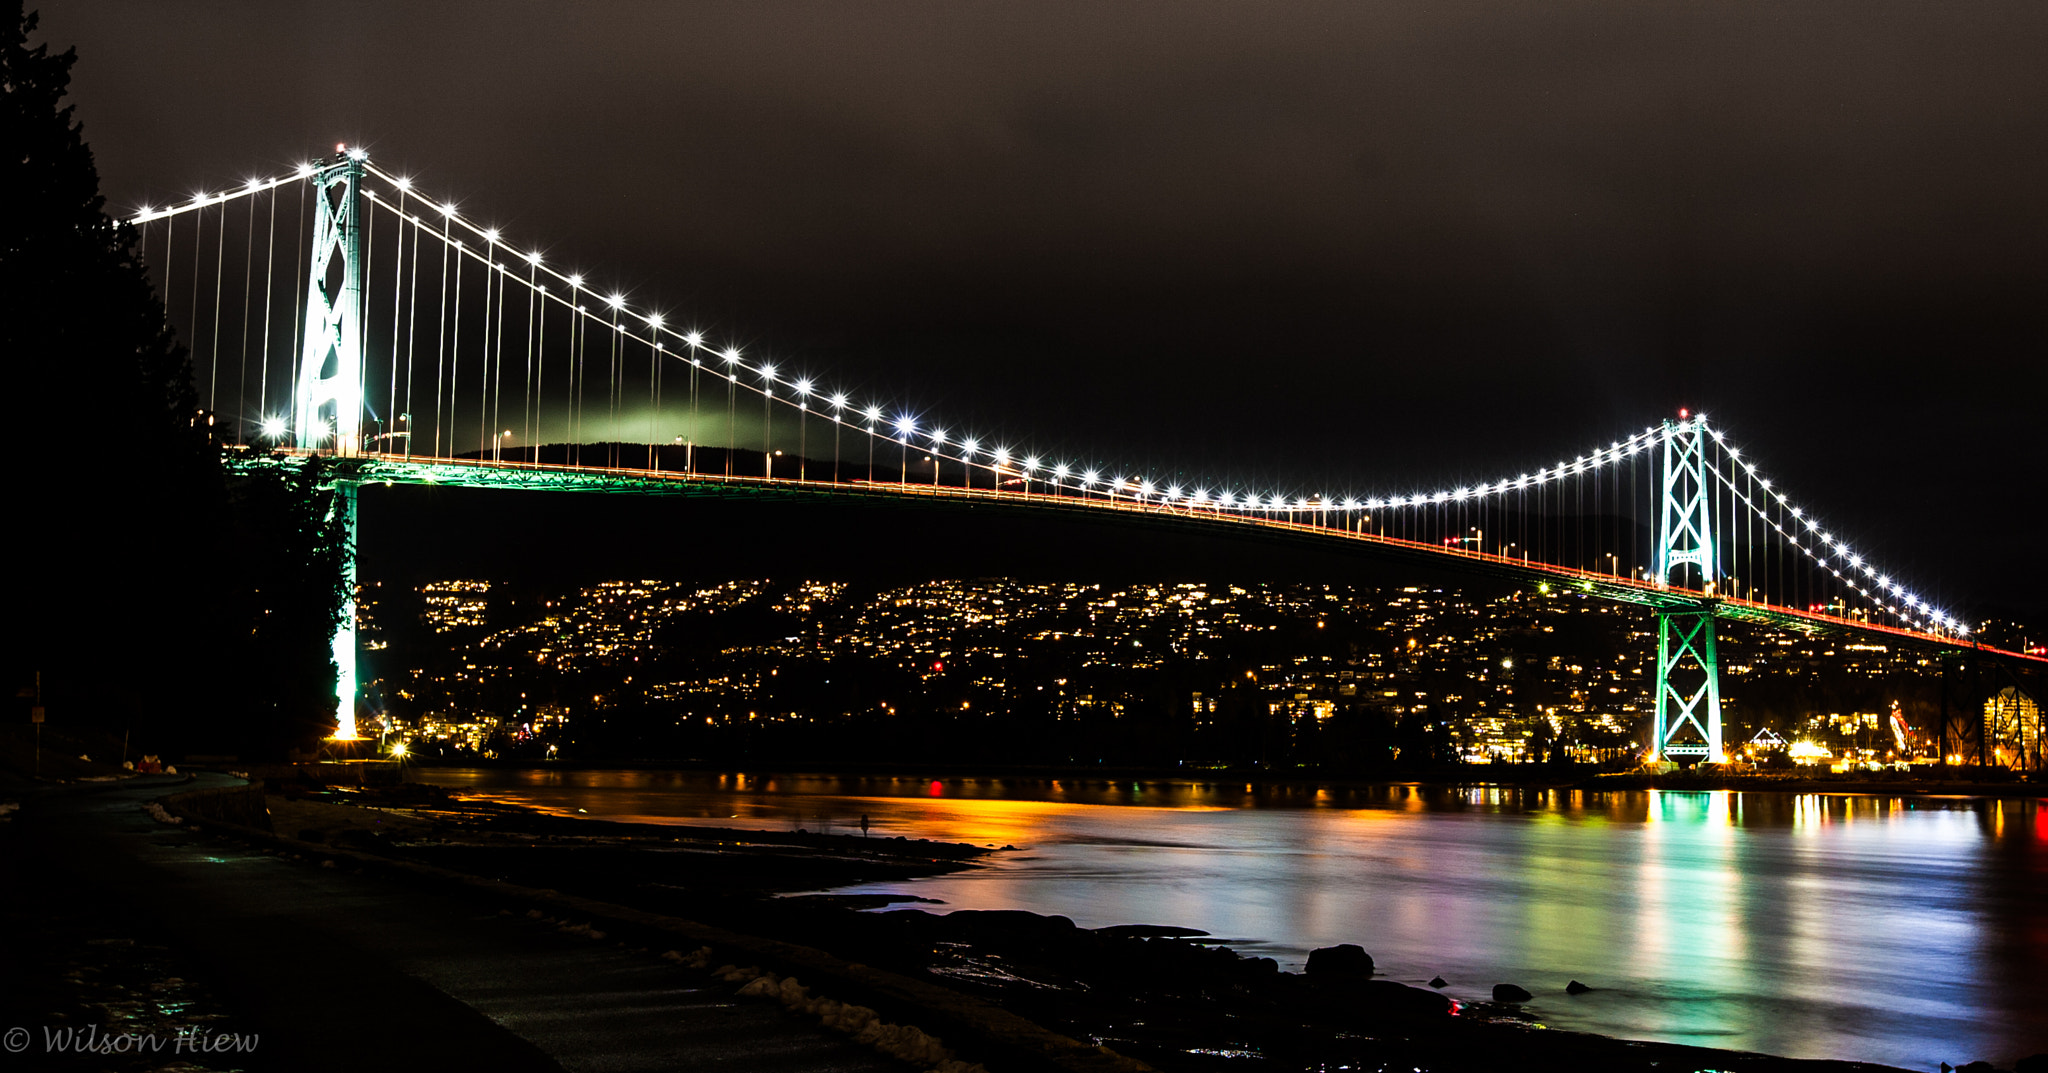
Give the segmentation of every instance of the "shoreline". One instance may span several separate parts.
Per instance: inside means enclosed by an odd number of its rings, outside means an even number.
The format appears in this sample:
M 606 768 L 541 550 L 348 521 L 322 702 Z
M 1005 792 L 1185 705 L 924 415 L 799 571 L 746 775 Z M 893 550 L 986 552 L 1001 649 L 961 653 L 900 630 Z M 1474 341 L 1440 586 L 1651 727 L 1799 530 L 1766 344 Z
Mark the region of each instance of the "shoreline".
M 768 765 L 716 764 L 692 761 L 601 761 L 477 760 L 456 763 L 410 761 L 406 771 L 416 778 L 440 769 L 567 771 L 613 770 L 855 778 L 978 780 L 1004 779 L 1114 784 L 1133 781 L 1303 789 L 1427 788 L 1440 790 L 1505 789 L 1601 793 L 1655 790 L 1663 792 L 1727 792 L 2048 800 L 2048 782 L 2020 779 L 1998 780 L 1872 778 L 1868 775 L 1760 774 L 1654 775 L 1637 772 L 1558 771 L 1534 765 L 1384 774 L 1203 770 L 1175 768 L 1056 768 L 973 765 L 833 765 L 803 762 Z
M 1065 919 L 1023 911 L 927 911 L 891 897 L 796 892 L 844 886 L 845 857 L 880 848 L 894 861 L 860 865 L 942 872 L 974 868 L 1000 849 L 902 839 L 632 823 L 563 816 L 512 805 L 471 801 L 445 811 L 439 845 L 416 838 L 349 835 L 308 840 L 444 870 L 677 918 L 811 948 L 849 962 L 870 965 L 985 1001 L 1065 1036 L 1101 1044 L 1162 1069 L 1237 1068 L 1254 1053 L 1285 1068 L 1398 1061 L 1428 1069 L 1603 1068 L 1645 1071 L 1682 1064 L 1750 1073 L 1889 1070 L 1897 1067 L 1851 1061 L 1796 1059 L 1544 1029 L 1515 1002 L 1459 1004 L 1435 992 L 1355 972 L 1282 972 L 1271 959 L 1241 956 L 1207 935 L 1171 924 L 1139 923 L 1090 930 Z M 323 801 L 325 808 L 380 812 L 366 791 L 351 791 L 352 804 Z M 795 863 L 788 869 L 754 868 L 764 856 Z

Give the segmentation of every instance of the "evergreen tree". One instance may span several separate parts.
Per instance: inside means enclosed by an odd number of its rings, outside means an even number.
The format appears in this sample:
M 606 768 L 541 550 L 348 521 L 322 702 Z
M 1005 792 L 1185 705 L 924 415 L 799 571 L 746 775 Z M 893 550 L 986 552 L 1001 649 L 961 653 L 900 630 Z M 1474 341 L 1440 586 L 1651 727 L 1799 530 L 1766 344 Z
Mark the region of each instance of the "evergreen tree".
M 5 438 L 14 504 L 7 517 L 13 552 L 4 587 L 9 685 L 16 688 L 41 671 L 52 720 L 130 730 L 148 751 L 282 750 L 332 711 L 334 672 L 326 640 L 340 608 L 341 523 L 315 469 L 297 481 L 275 477 L 231 490 L 223 480 L 219 454 L 193 420 L 197 410 L 190 363 L 137 256 L 135 229 L 107 215 L 94 160 L 65 97 L 76 52 L 29 45 L 38 19 L 15 0 L 0 11 L 0 183 L 10 196 L 10 210 L 0 214 L 0 356 L 14 401 Z

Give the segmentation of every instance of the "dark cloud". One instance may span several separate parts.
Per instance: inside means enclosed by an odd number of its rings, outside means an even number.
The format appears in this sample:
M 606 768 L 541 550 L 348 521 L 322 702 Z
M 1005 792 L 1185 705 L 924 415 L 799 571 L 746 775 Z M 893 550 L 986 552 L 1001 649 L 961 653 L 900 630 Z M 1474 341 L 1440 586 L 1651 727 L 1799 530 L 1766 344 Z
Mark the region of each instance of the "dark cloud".
M 822 373 L 990 428 L 1103 458 L 1386 488 L 1516 470 L 1647 424 L 1681 405 L 1708 409 L 1791 487 L 1945 592 L 2048 606 L 2048 584 L 2015 574 L 2048 520 L 2039 465 L 2048 311 L 2048 9 L 2037 5 L 1488 3 L 831 5 L 73 4 L 45 12 L 46 38 L 81 48 L 74 92 L 112 199 L 132 204 L 267 171 L 347 139 L 563 259 L 630 283 L 638 297 Z

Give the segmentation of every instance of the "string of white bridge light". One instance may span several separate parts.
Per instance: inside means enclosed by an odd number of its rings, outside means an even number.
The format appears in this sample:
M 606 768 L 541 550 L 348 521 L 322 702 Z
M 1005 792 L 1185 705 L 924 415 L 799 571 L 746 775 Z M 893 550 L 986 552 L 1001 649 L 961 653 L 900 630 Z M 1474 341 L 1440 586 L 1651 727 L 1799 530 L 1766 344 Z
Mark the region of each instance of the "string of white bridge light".
M 1001 476 L 1020 476 L 1068 492 L 1092 495 L 1098 486 L 1111 498 L 1123 493 L 1138 501 L 1198 508 L 1273 511 L 1333 509 L 1338 503 L 1323 496 L 1296 498 L 1292 503 L 1278 494 L 1269 497 L 1169 483 L 1163 488 L 1151 478 L 1104 475 L 1099 468 L 1046 461 L 1034 454 L 1017 454 L 1000 445 L 984 453 L 977 437 L 954 440 L 943 426 L 920 429 L 914 416 L 901 413 L 890 421 L 878 405 L 856 406 L 844 392 L 826 393 L 807 377 L 790 378 L 779 375 L 771 363 L 748 361 L 735 346 L 718 350 L 706 344 L 700 332 L 671 329 L 662 314 L 630 309 L 623 295 L 614 292 L 600 301 L 621 320 L 607 320 L 595 309 L 507 271 L 509 262 L 497 261 L 495 251 L 502 246 L 513 257 L 524 261 L 533 275 L 543 273 L 567 286 L 572 296 L 588 289 L 583 275 L 557 271 L 538 250 L 521 253 L 498 231 L 464 217 L 454 203 L 419 198 L 440 213 L 451 227 L 461 227 L 484 242 L 485 254 L 457 240 L 451 248 L 569 310 L 638 343 L 675 357 L 750 392 L 865 435 L 910 447 L 913 437 L 927 439 L 932 456 Z M 431 237 L 449 240 L 427 228 L 419 214 L 408 214 L 366 186 L 363 193 L 373 206 L 395 213 Z M 366 163 L 366 172 L 413 198 L 411 181 Z M 698 353 L 710 350 L 727 365 L 723 370 L 705 363 Z M 660 341 L 664 335 L 680 341 L 688 350 L 670 349 Z M 788 385 L 796 394 L 795 400 L 773 393 L 776 385 Z M 1365 505 L 1358 499 L 1346 499 L 1342 509 L 1355 511 Z M 811 408 L 813 396 L 824 399 L 831 411 Z M 647 326 L 648 334 L 639 334 L 625 317 Z M 741 372 L 760 378 L 760 386 L 741 379 Z M 849 411 L 862 420 L 846 420 Z
M 1930 633 L 1943 628 L 1960 636 L 1969 633 L 1967 625 L 1922 600 L 1856 552 L 1836 534 L 1831 534 L 1756 471 L 1754 464 L 1742 458 L 1740 449 L 1728 444 L 1722 432 L 1701 422 L 1701 426 L 1728 455 L 1795 520 L 1795 532 L 1789 532 L 1716 466 L 1716 478 L 1794 548 L 1881 610 Z M 1848 576 L 1799 538 L 1796 530 L 1800 524 L 1851 570 Z M 1895 608 L 1885 603 L 1883 597 L 1864 588 L 1853 576 L 1858 569 L 1878 588 L 1889 591 L 1902 606 Z M 1915 618 L 1913 611 L 1925 616 L 1926 624 Z
M 707 370 L 734 385 L 863 434 L 907 446 L 915 436 L 929 439 L 931 455 L 1001 476 L 1014 475 L 1086 496 L 1099 485 L 1111 498 L 1122 492 L 1135 500 L 1232 511 L 1283 512 L 1382 510 L 1460 502 L 1548 483 L 1632 455 L 1655 436 L 1654 428 L 1554 467 L 1496 482 L 1404 497 L 1346 497 L 1269 495 L 1168 484 L 1163 488 L 1151 478 L 1103 475 L 1101 469 L 1058 462 L 1047 465 L 1035 453 L 1018 457 L 1005 446 L 988 450 L 986 463 L 976 458 L 983 450 L 974 436 L 953 441 L 943 426 L 919 430 L 915 417 L 905 414 L 886 422 L 880 406 L 855 407 L 846 394 L 817 391 L 809 378 L 779 378 L 772 363 L 748 363 L 734 346 L 716 352 L 728 369 L 705 365 L 697 351 L 707 350 L 700 333 L 669 329 L 662 314 L 632 311 L 617 292 L 602 300 L 614 313 L 639 320 L 651 329 L 647 337 L 529 280 L 510 275 L 494 253 L 501 246 L 537 274 L 543 272 L 568 287 L 573 295 L 585 289 L 583 276 L 556 271 L 537 250 L 519 254 L 498 231 L 463 217 L 454 203 L 421 198 L 450 222 L 485 240 L 486 255 L 458 241 L 453 248 L 508 278 L 537 290 L 541 295 L 632 340 Z M 192 202 L 157 210 L 144 206 L 130 222 L 138 224 L 185 213 L 312 177 L 317 169 L 311 164 L 301 164 L 292 175 L 249 181 L 240 189 L 215 195 L 197 194 Z M 337 147 L 364 166 L 365 172 L 413 198 L 411 179 L 386 172 L 370 161 L 365 150 Z M 362 191 L 369 201 L 422 228 L 425 221 L 379 198 L 367 185 Z M 773 394 L 775 384 L 788 384 L 798 395 L 794 402 Z M 665 334 L 688 346 L 688 354 L 661 345 Z M 832 412 L 810 408 L 813 394 L 826 399 Z M 760 388 L 739 378 L 742 371 L 761 378 Z M 867 421 L 865 425 L 843 418 L 849 409 Z
M 974 436 L 953 440 L 944 426 L 919 428 L 916 418 L 903 413 L 889 420 L 878 405 L 858 406 L 843 392 L 826 394 L 808 378 L 780 377 L 772 364 L 748 361 L 735 346 L 714 351 L 697 332 L 671 329 L 662 314 L 630 310 L 623 295 L 614 293 L 601 300 L 614 312 L 649 326 L 646 337 L 542 286 L 541 295 L 634 341 L 686 361 L 748 391 L 863 434 L 907 446 L 918 436 L 928 440 L 931 455 L 1002 476 L 1019 476 L 1084 496 L 1100 487 L 1106 495 L 1126 494 L 1137 500 L 1234 511 L 1287 512 L 1379 510 L 1462 502 L 1548 483 L 1618 462 L 1656 440 L 1654 427 L 1556 466 L 1488 483 L 1402 497 L 1348 497 L 1267 495 L 1169 483 L 1163 487 L 1151 478 L 1102 473 L 1102 468 L 1046 461 L 1033 454 L 1019 455 L 1002 446 L 984 452 Z M 545 273 L 576 293 L 586 289 L 582 275 L 559 272 L 536 250 L 520 254 L 498 231 L 465 218 L 451 201 L 434 205 L 449 222 L 483 240 L 487 250 L 505 249 L 536 273 Z M 411 182 L 366 162 L 366 171 L 412 197 Z M 456 249 L 502 274 L 507 265 L 457 242 Z M 728 367 L 724 370 L 703 363 L 696 353 L 711 349 Z M 795 401 L 772 393 L 775 385 L 788 385 L 797 395 Z M 687 351 L 671 349 L 660 344 L 664 334 L 685 344 Z M 373 203 L 404 215 L 368 188 L 364 191 Z M 827 400 L 831 412 L 810 407 L 814 395 Z M 760 378 L 762 386 L 740 379 L 741 372 Z M 407 218 L 418 227 L 424 222 L 415 214 Z M 845 420 L 848 411 L 866 422 Z M 508 275 L 513 281 L 532 286 L 532 282 Z
M 312 165 L 304 165 L 297 174 L 262 180 L 251 179 L 242 187 L 217 194 L 197 193 L 191 201 L 160 208 L 145 205 L 138 209 L 136 214 L 126 220 L 127 224 L 138 225 L 183 214 L 267 191 L 290 182 L 299 181 L 312 175 Z

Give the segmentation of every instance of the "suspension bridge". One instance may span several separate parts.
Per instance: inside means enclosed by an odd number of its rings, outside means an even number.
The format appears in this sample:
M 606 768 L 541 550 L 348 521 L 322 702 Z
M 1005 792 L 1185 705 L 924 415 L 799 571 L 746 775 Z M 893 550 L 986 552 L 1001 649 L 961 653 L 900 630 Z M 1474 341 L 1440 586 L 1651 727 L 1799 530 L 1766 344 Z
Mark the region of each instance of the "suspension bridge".
M 988 442 L 932 416 L 897 412 L 707 338 L 556 267 L 546 257 L 374 164 L 362 150 L 338 146 L 334 155 L 277 176 L 135 213 L 143 255 L 192 352 L 206 422 L 233 469 L 292 468 L 323 457 L 354 542 L 356 488 L 371 483 L 649 495 L 785 495 L 851 497 L 1067 512 L 1341 547 L 1367 555 L 1567 590 L 1652 609 L 1659 624 L 1651 760 L 1725 761 L 1715 623 L 1728 619 L 1809 633 L 1875 634 L 1895 643 L 2047 663 L 2048 658 L 1978 646 L 1964 623 L 1874 560 L 1766 473 L 1702 413 L 1686 412 L 1526 471 L 1452 488 L 1385 487 L 1361 492 L 1241 487 Z M 357 647 L 352 597 L 333 640 L 338 683 L 337 737 L 353 737 Z

